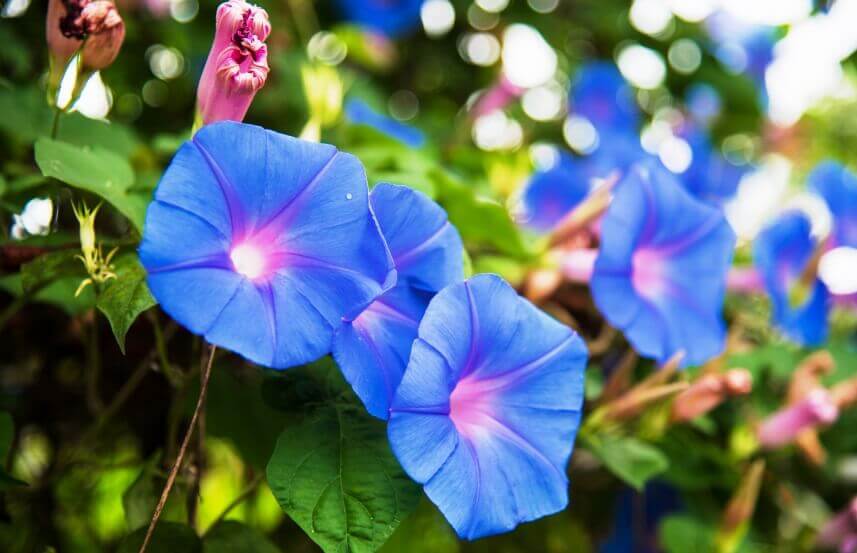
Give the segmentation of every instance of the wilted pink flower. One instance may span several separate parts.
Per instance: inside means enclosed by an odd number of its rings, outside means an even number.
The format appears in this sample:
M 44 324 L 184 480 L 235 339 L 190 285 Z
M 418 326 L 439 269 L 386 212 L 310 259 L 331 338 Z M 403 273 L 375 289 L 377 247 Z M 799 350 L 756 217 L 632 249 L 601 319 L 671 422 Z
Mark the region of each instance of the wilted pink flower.
M 53 89 L 58 86 L 67 64 L 72 57 L 83 45 L 81 71 L 87 73 L 102 69 L 110 65 L 115 59 L 121 47 L 125 34 L 124 23 L 115 5 L 110 0 L 49 0 L 46 24 L 46 37 L 52 59 L 50 77 L 50 83 Z
M 826 524 L 819 533 L 817 537 L 817 545 L 822 548 L 831 549 L 837 549 L 841 552 L 846 553 L 853 553 L 855 545 L 857 547 L 857 498 L 853 498 L 848 506 L 830 520 Z
M 802 400 L 772 415 L 762 423 L 758 431 L 759 442 L 763 447 L 774 448 L 782 446 L 792 442 L 801 432 L 823 424 L 830 424 L 838 418 L 839 410 L 830 393 L 824 389 L 816 389 L 811 392 Z
M 97 0 L 87 3 L 83 9 L 78 21 L 85 35 L 86 42 L 81 57 L 82 71 L 95 71 L 103 69 L 111 65 L 117 56 L 125 37 L 125 27 L 124 22 L 113 2 L 106 0 Z
M 230 0 L 220 5 L 217 12 L 215 37 L 198 88 L 198 109 L 204 125 L 223 120 L 242 121 L 256 93 L 265 84 L 269 70 L 267 59 L 267 47 L 264 43 L 271 31 L 266 10 L 239 0 Z

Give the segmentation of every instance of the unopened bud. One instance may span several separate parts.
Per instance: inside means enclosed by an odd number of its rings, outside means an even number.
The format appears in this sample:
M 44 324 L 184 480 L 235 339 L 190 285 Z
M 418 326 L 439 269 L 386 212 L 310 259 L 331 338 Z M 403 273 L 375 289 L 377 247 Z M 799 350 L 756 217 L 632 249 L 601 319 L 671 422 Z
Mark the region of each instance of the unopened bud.
M 830 393 L 823 389 L 816 389 L 806 396 L 806 398 L 774 414 L 764 421 L 759 428 L 758 433 L 759 442 L 763 447 L 771 449 L 783 446 L 792 442 L 802 432 L 820 425 L 829 424 L 835 421 L 838 417 L 839 411 Z
M 819 547 L 833 549 L 838 548 L 842 551 L 847 551 L 844 547 L 849 541 L 853 542 L 857 537 L 857 497 L 851 500 L 848 506 L 828 521 L 819 533 L 815 541 Z
M 87 4 L 83 9 L 81 16 L 81 26 L 85 31 L 86 41 L 81 58 L 81 68 L 84 73 L 101 70 L 111 65 L 118 55 L 125 37 L 125 24 L 114 4 L 108 0 L 96 0 Z
M 230 0 L 220 5 L 217 12 L 215 36 L 199 83 L 197 97 L 198 109 L 203 125 L 223 120 L 243 121 L 255 95 L 265 84 L 269 71 L 266 41 L 271 29 L 266 10 L 239 0 Z
M 739 369 L 733 369 L 724 374 L 710 374 L 704 375 L 691 384 L 689 388 L 678 394 L 673 403 L 671 419 L 675 422 L 685 422 L 705 414 L 717 407 L 731 396 L 744 395 L 750 392 L 752 388 L 752 378 L 747 370 Z

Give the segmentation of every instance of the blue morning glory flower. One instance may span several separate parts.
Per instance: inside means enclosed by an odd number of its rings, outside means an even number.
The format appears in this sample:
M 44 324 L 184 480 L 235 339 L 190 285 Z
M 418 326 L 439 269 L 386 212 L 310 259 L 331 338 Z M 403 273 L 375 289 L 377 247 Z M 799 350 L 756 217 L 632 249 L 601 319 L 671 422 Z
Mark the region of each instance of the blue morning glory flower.
M 601 244 L 591 280 L 591 288 L 596 305 L 612 325 L 623 330 L 639 353 L 663 362 L 679 351 L 685 351 L 684 364 L 691 365 L 701 364 L 722 351 L 725 338 L 725 325 L 720 314 L 725 294 L 726 277 L 732 258 L 736 237 L 720 210 L 695 199 L 679 184 L 673 175 L 656 163 L 636 164 L 620 184 L 602 222 Z
M 820 164 L 812 171 L 808 178 L 810 188 L 823 198 L 833 216 L 833 240 L 831 246 L 836 247 L 843 246 L 857 248 L 857 176 L 839 163 L 828 161 Z
M 811 223 L 806 215 L 796 210 L 782 215 L 760 233 L 755 240 L 753 252 L 755 265 L 762 275 L 765 287 L 771 299 L 774 321 L 788 338 L 804 345 L 816 345 L 825 341 L 827 334 L 827 322 L 829 293 L 823 282 L 816 278 L 808 290 L 801 290 L 799 283 L 803 271 L 814 255 L 816 245 L 811 235 Z
M 622 175 L 631 165 L 652 157 L 641 147 L 638 127 L 641 119 L 640 111 L 635 102 L 632 88 L 628 85 L 615 65 L 608 62 L 592 62 L 581 67 L 570 89 L 570 110 L 573 115 L 583 117 L 591 123 L 597 132 L 598 138 L 595 150 L 588 155 L 588 168 L 592 176 L 599 178 L 608 178 L 617 174 Z
M 395 38 L 406 34 L 419 27 L 423 0 L 338 0 L 337 3 L 341 12 L 349 21 L 384 35 Z
M 587 196 L 591 188 L 592 176 L 592 168 L 585 158 L 576 158 L 566 153 L 560 153 L 558 161 L 548 169 L 534 173 L 527 184 L 522 197 L 524 222 L 530 227 L 539 231 L 548 231 L 552 228 Z
M 710 36 L 714 41 L 714 54 L 722 64 L 734 73 L 747 75 L 759 89 L 764 101 L 766 97 L 765 90 L 765 71 L 773 59 L 773 52 L 777 37 L 777 29 L 773 27 L 742 22 L 727 12 L 721 11 L 714 14 L 706 20 L 706 27 Z
M 351 123 L 369 126 L 389 137 L 411 147 L 418 148 L 423 146 L 425 142 L 425 135 L 418 129 L 376 112 L 361 100 L 350 100 L 346 103 L 345 110 L 346 116 Z
M 680 180 L 688 191 L 698 198 L 709 203 L 720 205 L 735 195 L 739 184 L 744 175 L 744 171 L 726 160 L 712 144 L 708 135 L 707 131 L 691 123 L 686 123 L 678 135 L 686 141 L 691 148 L 692 160 L 687 170 L 680 176 Z
M 407 187 L 383 183 L 377 185 L 370 195 L 370 203 L 389 246 L 398 274 L 396 286 L 379 297 L 354 319 L 344 322 L 334 337 L 333 354 L 344 375 L 371 414 L 385 420 L 388 416 L 389 406 L 406 366 L 419 323 L 434 293 L 449 284 L 463 280 L 463 246 L 457 230 L 449 223 L 445 211 L 425 195 Z
M 688 111 L 694 120 L 707 127 L 715 119 L 722 113 L 722 100 L 716 89 L 710 85 L 703 83 L 694 83 L 687 89 L 685 103 Z
M 478 275 L 464 282 L 448 286 L 433 298 L 421 323 L 405 374 L 392 402 L 388 433 L 392 449 L 406 472 L 419 483 L 462 538 L 473 539 L 513 530 L 518 524 L 560 511 L 568 504 L 566 467 L 581 418 L 586 350 L 578 336 L 518 296 L 508 284 L 496 275 Z
M 388 249 L 369 207 L 366 177 L 358 159 L 329 145 L 306 142 L 254 126 L 223 121 L 203 128 L 180 148 L 155 191 L 155 199 L 149 207 L 139 256 L 148 273 L 148 286 L 166 312 L 189 330 L 203 336 L 211 343 L 239 353 L 253 362 L 281 369 L 313 360 L 329 352 L 333 334 L 343 317 L 357 314 L 393 283 L 395 274 Z
M 640 112 L 634 100 L 633 91 L 614 64 L 602 61 L 585 64 L 578 71 L 570 92 L 571 113 L 587 118 L 601 135 L 629 132 L 636 135 L 640 121 Z

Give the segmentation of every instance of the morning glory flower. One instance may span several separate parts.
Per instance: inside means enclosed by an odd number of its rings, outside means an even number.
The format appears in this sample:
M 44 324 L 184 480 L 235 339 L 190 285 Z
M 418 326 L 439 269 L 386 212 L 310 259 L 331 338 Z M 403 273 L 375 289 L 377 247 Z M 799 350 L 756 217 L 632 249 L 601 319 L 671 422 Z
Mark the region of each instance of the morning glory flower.
M 463 279 L 463 247 L 458 232 L 449 222 L 443 209 L 424 194 L 404 186 L 382 183 L 376 186 L 370 195 L 370 203 L 389 246 L 398 275 L 396 286 L 378 298 L 356 317 L 343 323 L 334 337 L 333 354 L 344 375 L 371 414 L 384 420 L 388 417 L 389 406 L 406 366 L 419 323 L 434 293 L 449 284 Z
M 790 211 L 782 215 L 761 232 L 756 238 L 753 251 L 754 263 L 763 278 L 764 285 L 771 299 L 773 320 L 788 338 L 804 345 L 818 345 L 826 340 L 829 292 L 823 282 L 815 277 L 811 282 L 801 283 L 802 275 L 815 254 L 816 244 L 811 235 L 811 222 L 805 214 L 797 211 Z
M 425 144 L 425 135 L 418 129 L 376 112 L 361 100 L 349 100 L 345 107 L 345 115 L 352 124 L 366 125 L 393 139 L 413 148 L 419 148 Z
M 481 275 L 447 287 L 433 298 L 421 323 L 405 374 L 392 402 L 388 433 L 392 449 L 407 473 L 418 482 L 462 538 L 473 539 L 513 530 L 518 524 L 558 512 L 568 504 L 566 466 L 581 418 L 586 349 L 577 335 L 518 296 L 508 284 L 496 275 Z
M 693 198 L 668 171 L 655 162 L 635 165 L 619 185 L 612 202 L 603 219 L 600 249 L 593 268 L 591 287 L 596 305 L 612 325 L 623 330 L 639 353 L 663 363 L 680 350 L 685 352 L 684 365 L 701 364 L 719 353 L 725 343 L 725 325 L 720 314 L 725 294 L 727 272 L 731 263 L 736 237 L 721 211 Z
M 692 160 L 690 165 L 680 178 L 686 189 L 699 199 L 715 205 L 721 205 L 736 194 L 738 186 L 744 174 L 743 170 L 727 161 L 713 145 L 706 130 L 688 121 L 679 132 L 678 136 L 685 140 L 691 148 Z
M 222 122 L 206 126 L 180 148 L 159 184 L 148 210 L 139 257 L 148 273 L 148 286 L 165 311 L 181 324 L 216 345 L 237 352 L 253 362 L 276 368 L 284 368 L 314 360 L 330 351 L 332 336 L 344 317 L 356 315 L 392 284 L 395 274 L 390 256 L 369 206 L 365 172 L 357 159 L 328 145 L 306 142 L 258 127 L 232 122 Z
M 421 8 L 424 0 L 338 0 L 337 5 L 346 19 L 360 26 L 389 37 L 395 38 L 406 34 L 419 27 L 421 19 Z
M 621 175 L 633 164 L 651 157 L 641 146 L 638 128 L 642 117 L 634 100 L 633 91 L 614 64 L 607 62 L 594 62 L 585 65 L 580 69 L 570 91 L 570 110 L 574 117 L 581 117 L 590 122 L 597 133 L 596 146 L 593 152 L 589 155 L 592 176 L 605 179 L 617 174 Z
M 522 196 L 523 212 L 523 221 L 530 227 L 539 231 L 549 231 L 558 223 L 590 193 L 592 179 L 592 168 L 586 159 L 576 158 L 566 153 L 560 153 L 559 158 L 551 168 L 535 172 L 527 184 Z
M 634 100 L 633 90 L 612 62 L 590 62 L 580 68 L 572 85 L 570 95 L 571 109 L 573 113 L 586 118 L 593 124 L 600 134 L 614 134 L 628 132 L 636 134 L 640 123 L 640 112 Z
M 857 176 L 839 163 L 828 161 L 820 164 L 812 171 L 808 178 L 809 187 L 824 199 L 834 219 L 833 224 L 833 232 L 832 247 L 846 247 L 857 248 Z

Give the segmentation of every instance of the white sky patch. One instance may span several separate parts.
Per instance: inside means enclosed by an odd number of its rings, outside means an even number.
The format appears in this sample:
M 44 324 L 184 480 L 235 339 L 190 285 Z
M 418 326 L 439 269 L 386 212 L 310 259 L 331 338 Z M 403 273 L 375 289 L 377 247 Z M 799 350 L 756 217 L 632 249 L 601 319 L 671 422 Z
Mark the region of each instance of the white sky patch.
M 673 14 L 666 0 L 634 0 L 629 13 L 629 18 L 632 25 L 638 30 L 643 33 L 654 36 L 663 33 L 669 28 L 673 18 Z
M 555 82 L 550 82 L 544 85 L 530 89 L 522 96 L 522 106 L 525 113 L 532 119 L 536 121 L 548 121 L 557 119 L 562 115 L 565 104 L 565 97 L 563 87 Z
M 763 159 L 760 167 L 744 176 L 740 182 L 735 196 L 725 205 L 725 213 L 730 224 L 741 240 L 752 240 L 773 216 L 777 214 L 788 191 L 788 184 L 792 169 L 791 161 L 779 155 L 771 155 Z
M 488 151 L 513 150 L 519 147 L 523 141 L 523 130 L 519 122 L 509 117 L 501 110 L 497 110 L 477 118 L 472 129 L 472 135 L 474 142 L 480 149 Z
M 570 147 L 577 152 L 583 154 L 587 154 L 591 153 L 597 149 L 600 141 L 598 133 L 593 124 L 586 118 L 581 116 L 573 115 L 566 119 L 563 126 L 563 134 L 564 138 Z

